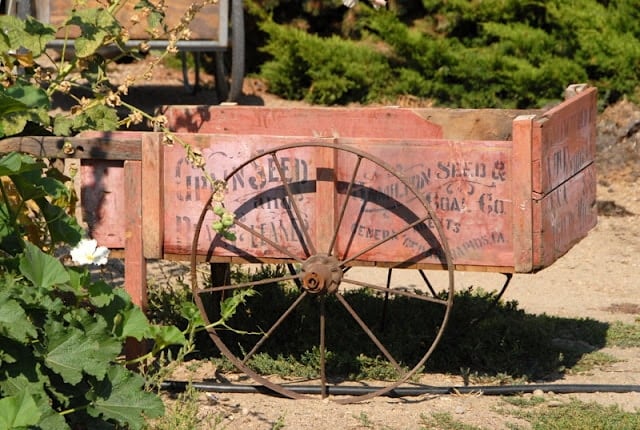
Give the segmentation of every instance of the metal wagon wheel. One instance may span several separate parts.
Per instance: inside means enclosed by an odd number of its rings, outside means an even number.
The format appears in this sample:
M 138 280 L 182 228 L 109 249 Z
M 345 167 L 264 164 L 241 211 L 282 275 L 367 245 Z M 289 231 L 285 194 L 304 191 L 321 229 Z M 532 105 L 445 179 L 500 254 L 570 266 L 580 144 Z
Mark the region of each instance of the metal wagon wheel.
M 236 102 L 241 94 L 245 72 L 245 37 L 244 14 L 242 0 L 231 0 L 230 9 L 229 29 L 230 33 L 230 46 L 227 51 L 215 51 L 215 82 L 217 95 L 219 100 L 225 102 Z
M 348 343 L 355 344 L 362 339 L 373 348 L 375 354 L 396 372 L 396 378 L 364 392 L 349 392 L 335 401 L 342 403 L 356 402 L 387 393 L 407 381 L 423 367 L 441 338 L 449 317 L 454 295 L 453 267 L 441 224 L 431 207 L 413 185 L 382 160 L 354 147 L 329 143 L 305 143 L 287 145 L 267 150 L 245 161 L 226 176 L 227 184 L 237 184 L 241 181 L 271 181 L 274 186 L 262 188 L 231 208 L 236 214 L 235 229 L 239 242 L 230 242 L 217 235 L 210 241 L 206 262 L 220 262 L 219 254 L 236 255 L 238 261 L 255 264 L 286 262 L 289 274 L 281 270 L 267 271 L 265 279 L 239 279 L 226 273 L 214 273 L 206 283 L 198 273 L 202 243 L 209 241 L 213 195 L 207 203 L 196 226 L 191 259 L 191 277 L 195 301 L 208 325 L 209 336 L 222 353 L 240 370 L 260 384 L 286 397 L 298 398 L 306 397 L 287 382 L 274 382 L 252 368 L 252 361 L 262 352 L 289 343 L 300 342 L 312 332 L 317 336 L 318 374 L 314 381 L 318 393 L 325 397 L 335 391 L 328 372 L 333 342 L 349 339 Z M 431 261 L 425 266 L 443 268 L 440 289 L 427 282 L 428 290 L 413 286 L 391 287 L 389 280 L 351 277 L 352 267 L 361 265 L 378 251 L 398 257 L 384 265 L 389 268 L 414 268 L 423 276 L 424 261 Z M 235 309 L 240 318 L 218 327 L 212 325 L 224 311 L 222 299 L 248 288 L 254 289 L 267 301 L 261 306 L 274 315 L 266 322 L 255 322 L 254 315 L 264 311 L 248 300 Z M 329 150 L 343 166 L 342 170 L 316 166 L 316 176 L 296 171 L 296 155 Z M 286 244 L 274 240 L 259 222 L 273 215 L 273 207 L 279 207 L 277 225 L 289 231 Z M 324 204 L 329 205 L 327 194 L 336 204 L 326 214 L 332 226 L 328 234 L 311 236 L 324 219 L 318 220 L 309 208 Z M 394 334 L 393 329 L 410 331 L 415 342 L 410 355 L 412 362 L 405 361 L 403 350 L 409 345 L 400 345 L 386 334 Z M 393 228 L 368 234 L 361 228 L 370 216 L 380 217 Z M 380 177 L 402 188 L 402 195 L 388 196 L 376 184 Z M 370 307 L 358 307 L 362 300 L 384 301 L 372 314 Z M 400 326 L 392 327 L 380 319 L 395 312 Z M 433 323 L 411 321 L 410 315 L 433 315 Z M 285 305 L 278 305 L 279 300 L 286 292 L 292 296 Z M 245 334 L 231 338 L 228 326 Z M 348 328 L 339 325 L 345 319 L 353 324 Z M 255 245 L 249 250 L 241 249 L 243 243 Z M 300 328 L 312 318 L 311 328 Z M 314 158 L 306 168 L 313 172 Z M 213 268 L 224 268 L 224 264 L 212 264 Z M 402 328 L 403 321 L 413 325 Z

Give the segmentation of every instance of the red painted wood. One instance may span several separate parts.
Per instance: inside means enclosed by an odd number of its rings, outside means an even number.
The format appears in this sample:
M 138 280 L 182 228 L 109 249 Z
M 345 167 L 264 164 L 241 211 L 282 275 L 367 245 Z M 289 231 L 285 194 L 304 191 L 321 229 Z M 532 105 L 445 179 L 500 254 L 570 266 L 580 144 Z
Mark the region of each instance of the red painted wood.
M 450 133 L 455 122 L 480 115 L 476 112 L 449 115 L 444 109 L 432 112 L 381 108 L 354 109 L 328 108 L 281 109 L 234 107 L 202 107 L 196 115 L 188 108 L 169 108 L 168 115 L 188 113 L 185 118 L 170 117 L 178 129 L 199 129 L 201 133 L 178 133 L 176 138 L 202 152 L 210 175 L 219 179 L 253 156 L 284 144 L 312 142 L 333 142 L 354 147 L 380 159 L 417 189 L 436 211 L 456 265 L 465 269 L 531 272 L 550 265 L 585 235 L 595 223 L 595 170 L 593 166 L 595 91 L 587 90 L 541 115 L 522 115 L 511 121 L 512 132 L 509 139 L 434 139 L 444 128 Z M 338 227 L 337 252 L 348 257 L 392 234 L 423 209 L 398 180 L 387 171 L 364 159 L 355 182 L 359 190 L 355 198 L 350 198 L 342 224 L 338 225 L 338 214 L 345 201 L 344 192 L 355 169 L 355 157 L 315 148 L 295 148 L 279 155 L 287 180 L 307 190 L 295 195 L 295 203 L 319 253 L 325 250 Z M 147 256 L 190 254 L 195 225 L 212 190 L 201 171 L 188 165 L 182 145 L 160 146 L 158 134 L 150 133 L 141 136 L 143 160 L 142 224 L 149 228 L 142 233 L 145 252 Z M 246 166 L 229 184 L 225 204 L 233 211 L 239 211 L 241 221 L 282 246 L 280 250 L 237 229 L 238 242 L 225 247 L 215 246 L 215 255 L 227 258 L 242 255 L 242 250 L 259 257 L 279 259 L 294 255 L 300 259 L 307 258 L 295 228 L 289 220 L 291 211 L 273 160 L 268 156 Z M 131 203 L 124 198 L 125 185 L 122 161 L 84 160 L 81 168 L 83 208 L 93 236 L 103 245 L 118 249 L 125 246 L 123 216 Z M 360 264 L 439 263 L 438 257 L 430 254 L 435 242 L 419 232 L 409 231 L 357 258 Z M 497 126 L 499 115 L 492 113 L 488 124 L 465 128 L 465 136 L 475 129 L 482 136 L 504 135 L 505 125 Z M 198 252 L 209 253 L 214 236 L 210 217 L 204 225 Z M 201 132 L 210 129 L 221 132 L 217 134 Z M 425 114 L 439 122 L 425 121 Z M 114 139 L 126 138 L 116 133 Z M 430 225 L 433 236 L 438 232 Z
M 576 174 L 595 160 L 596 123 L 597 109 L 596 101 L 597 93 L 596 88 L 589 88 L 546 112 L 536 122 L 534 144 L 532 148 L 533 171 L 533 191 L 542 194 L 546 194 Z
M 177 132 L 188 132 L 247 135 L 255 134 L 260 135 L 330 137 L 413 138 L 439 138 L 443 136 L 441 127 L 425 119 L 409 109 L 391 108 L 360 108 L 312 107 L 276 108 L 245 106 L 169 106 L 164 113 L 168 119 L 168 127 Z
M 146 281 L 146 266 L 143 253 L 142 238 L 143 225 L 142 220 L 142 166 L 140 161 L 124 161 L 124 196 L 127 203 L 126 210 L 121 213 L 125 227 L 125 289 L 130 295 L 133 302 L 144 310 L 147 306 Z
M 354 146 L 387 162 L 398 172 L 428 201 L 442 225 L 455 265 L 513 266 L 512 221 L 511 190 L 508 182 L 512 179 L 511 142 L 424 140 L 411 142 L 403 141 L 397 142 L 387 141 L 374 143 L 355 141 Z M 348 239 L 352 249 L 362 248 L 374 243 L 382 236 L 389 236 L 406 224 L 406 218 L 374 206 L 360 215 L 360 205 L 350 205 L 344 219 L 348 220 L 340 234 L 340 250 L 346 249 Z M 365 255 L 367 261 L 404 262 L 429 251 L 433 244 L 413 230 Z M 420 204 L 393 178 L 368 163 L 362 166 L 362 178 L 358 181 L 370 188 L 390 196 L 417 214 L 424 213 Z M 348 177 L 352 170 L 352 160 L 341 160 L 338 178 Z M 359 219 L 356 233 L 350 234 L 355 219 Z M 438 263 L 438 258 L 428 257 L 423 262 Z M 426 224 L 437 237 L 435 230 L 427 220 Z
M 80 174 L 81 178 L 81 201 L 83 217 L 83 222 L 87 224 L 88 235 L 97 240 L 100 245 L 110 248 L 124 248 L 125 242 L 125 225 L 123 217 L 127 206 L 124 195 L 124 176 L 123 161 L 87 160 L 81 160 Z
M 144 254 L 146 258 L 162 258 L 163 251 L 162 247 L 164 230 L 164 219 L 163 215 L 164 205 L 164 197 L 162 177 L 164 165 L 163 164 L 163 145 L 161 141 L 162 136 L 158 133 L 148 133 L 143 135 L 141 143 L 144 156 L 142 160 L 142 221 L 144 226 L 143 235 Z
M 132 302 L 140 307 L 145 312 L 147 307 L 146 261 L 143 254 L 142 233 L 143 226 L 142 221 L 142 163 L 138 161 L 124 161 L 124 185 L 123 192 L 127 207 L 120 215 L 125 227 L 125 263 L 124 286 L 127 293 L 131 296 Z M 133 339 L 128 339 L 125 348 L 125 354 L 128 360 L 138 357 L 146 353 L 146 345 Z
M 564 254 L 588 233 L 597 223 L 596 186 L 596 166 L 592 164 L 539 200 L 534 201 L 533 216 L 535 221 L 534 240 L 534 264 L 537 269 L 549 266 Z
M 390 160 L 393 166 L 431 202 L 442 222 L 456 263 L 467 265 L 513 266 L 511 187 L 509 182 L 511 175 L 511 142 L 366 139 L 338 139 L 341 144 L 353 146 L 383 160 Z M 245 168 L 242 179 L 230 182 L 225 203 L 229 209 L 245 213 L 239 219 L 285 247 L 301 259 L 305 255 L 280 199 L 269 200 L 268 196 L 281 183 L 274 168 L 266 158 Z M 409 209 L 417 212 L 421 209 L 396 179 L 386 170 L 364 161 L 356 181 L 373 200 L 360 216 L 362 198 L 348 206 L 338 241 L 340 252 L 348 254 L 365 247 L 406 223 L 400 216 L 391 216 L 379 205 L 380 193 L 387 194 Z M 177 146 L 165 149 L 165 251 L 174 254 L 189 254 L 195 224 L 210 194 L 200 172 L 185 163 L 183 149 Z M 197 135 L 185 134 L 178 137 L 200 149 L 208 163 L 207 169 L 215 178 L 223 178 L 227 172 L 259 151 L 294 142 L 318 142 L 322 139 L 265 136 Z M 430 245 L 414 231 L 367 254 L 361 260 L 368 262 L 406 262 L 427 251 Z M 319 164 L 316 149 L 297 149 L 283 153 L 290 173 L 300 179 L 314 183 L 324 161 Z M 316 243 L 320 241 L 316 217 L 328 207 L 326 189 L 320 193 L 311 192 L 297 195 L 296 201 Z M 285 255 L 260 241 L 250 240 L 239 230 L 237 247 L 257 256 L 279 258 Z M 345 156 L 337 159 L 334 173 L 337 181 L 349 184 L 354 167 L 355 157 Z M 213 235 L 208 221 L 201 236 L 199 251 L 204 254 L 209 251 Z M 215 250 L 218 255 L 228 256 L 239 255 L 233 248 Z M 331 217 L 344 201 L 338 193 L 337 206 L 331 212 Z M 424 263 L 439 263 L 438 257 L 428 257 Z M 321 240 L 326 240 L 325 228 Z
M 533 267 L 533 255 L 532 232 L 533 228 L 532 209 L 532 175 L 531 168 L 533 128 L 533 121 L 536 115 L 523 115 L 515 119 L 513 123 L 513 149 L 512 153 L 513 175 L 511 179 L 513 206 L 513 235 L 514 257 L 514 267 L 517 272 L 530 272 Z

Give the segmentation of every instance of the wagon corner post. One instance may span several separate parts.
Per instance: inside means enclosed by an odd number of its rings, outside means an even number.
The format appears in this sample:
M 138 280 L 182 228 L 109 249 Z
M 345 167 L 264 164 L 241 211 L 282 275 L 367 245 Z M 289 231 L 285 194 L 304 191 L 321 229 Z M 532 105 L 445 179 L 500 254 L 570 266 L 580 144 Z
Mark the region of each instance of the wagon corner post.
M 124 175 L 125 185 L 124 190 L 127 207 L 124 216 L 125 220 L 125 248 L 124 253 L 125 265 L 124 286 L 133 303 L 138 305 L 145 313 L 147 306 L 146 263 L 143 251 L 142 197 L 142 162 L 135 160 L 125 160 L 124 165 Z M 128 361 L 143 355 L 146 351 L 146 345 L 130 337 L 125 344 L 125 354 Z
M 142 188 L 141 192 L 142 206 L 141 210 L 142 216 L 141 222 L 143 226 L 142 235 L 143 257 L 150 259 L 159 259 L 163 257 L 164 223 L 163 211 L 164 205 L 163 168 L 164 170 L 162 133 L 143 133 L 141 143 L 142 155 L 141 174 Z
M 516 273 L 530 273 L 533 269 L 533 231 L 532 206 L 533 202 L 532 195 L 532 154 L 533 122 L 536 115 L 520 115 L 513 120 L 512 136 L 513 140 L 512 161 L 514 175 L 512 183 L 513 209 L 513 234 L 514 268 Z

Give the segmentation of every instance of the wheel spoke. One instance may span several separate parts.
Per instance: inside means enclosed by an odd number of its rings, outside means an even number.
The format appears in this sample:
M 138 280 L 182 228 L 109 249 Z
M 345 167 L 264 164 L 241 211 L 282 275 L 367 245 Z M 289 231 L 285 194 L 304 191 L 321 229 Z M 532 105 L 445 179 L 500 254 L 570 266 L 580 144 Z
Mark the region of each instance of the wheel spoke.
M 403 228 L 396 232 L 365 248 L 356 254 L 341 262 L 342 266 L 343 265 L 347 264 L 370 251 L 380 246 L 389 241 L 394 239 L 403 233 L 411 229 L 427 220 L 432 216 L 428 215 L 415 221 Z
M 359 316 L 355 310 L 351 307 L 342 294 L 336 292 L 336 297 L 358 324 L 361 328 L 373 342 L 383 354 L 387 359 L 396 369 L 402 375 L 403 370 L 390 353 L 386 348 L 369 328 L 366 324 Z
M 357 161 L 349 184 L 345 196 L 345 200 L 342 206 L 337 220 L 336 225 L 333 236 L 331 240 L 329 248 L 327 251 L 327 255 L 332 255 L 332 251 L 334 246 L 336 242 L 339 231 L 349 200 L 353 186 L 355 182 L 360 165 L 361 164 L 362 156 L 358 155 Z
M 396 288 L 391 288 L 383 287 L 373 284 L 361 281 L 350 279 L 343 278 L 341 282 L 351 284 L 367 288 L 385 293 L 394 294 L 394 295 L 403 296 L 433 303 L 444 305 L 448 305 L 448 300 L 439 299 L 434 297 L 418 294 L 408 291 L 403 290 Z
M 437 297 L 437 293 L 435 291 L 428 278 L 422 269 L 419 269 L 419 273 L 430 291 L 434 297 Z
M 292 253 L 286 248 L 282 246 L 258 232 L 244 223 L 236 219 L 235 224 L 257 238 L 269 244 L 276 250 L 284 254 L 300 263 L 304 261 Z
M 287 281 L 299 279 L 304 275 L 301 274 L 296 274 L 292 275 L 284 276 L 277 278 L 269 278 L 258 280 L 241 283 L 232 285 L 225 285 L 219 286 L 200 289 L 195 290 L 197 294 L 209 293 L 246 288 L 275 283 L 285 282 Z
M 289 202 L 295 213 L 300 229 L 304 235 L 304 239 L 309 248 L 310 255 L 316 254 L 315 246 L 312 241 L 308 230 L 304 226 L 303 220 L 299 209 L 296 203 L 290 188 L 279 160 L 274 151 L 271 155 L 279 174 L 283 185 L 288 197 Z
M 267 339 L 269 339 L 271 336 L 282 323 L 297 306 L 308 294 L 305 290 L 298 297 L 287 309 L 270 328 L 244 357 L 241 362 L 244 364 L 254 355 Z

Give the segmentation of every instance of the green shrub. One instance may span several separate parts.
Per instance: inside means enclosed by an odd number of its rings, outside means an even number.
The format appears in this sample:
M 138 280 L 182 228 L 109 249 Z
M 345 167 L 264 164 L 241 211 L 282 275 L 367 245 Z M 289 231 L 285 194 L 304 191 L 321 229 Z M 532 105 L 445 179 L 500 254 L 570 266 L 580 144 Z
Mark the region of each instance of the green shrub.
M 353 100 L 367 101 L 372 95 L 379 96 L 384 93 L 385 84 L 391 76 L 391 70 L 383 55 L 365 46 L 360 46 L 350 41 L 343 40 L 336 36 L 328 38 L 321 38 L 294 28 L 280 26 L 268 21 L 262 25 L 263 30 L 269 33 L 270 39 L 265 49 L 278 60 L 264 63 L 262 74 L 268 79 L 271 91 L 286 98 L 302 100 L 319 104 L 344 104 Z
M 363 103 L 378 102 L 406 94 L 430 100 L 440 105 L 469 108 L 487 107 L 516 108 L 540 107 L 560 99 L 566 86 L 573 83 L 586 82 L 599 88 L 601 104 L 607 105 L 625 96 L 635 99 L 640 76 L 640 12 L 629 0 L 603 2 L 594 0 L 565 2 L 557 0 L 529 2 L 496 0 L 477 2 L 461 1 L 423 0 L 421 8 L 411 2 L 398 0 L 392 10 L 372 10 L 362 1 L 357 8 L 348 11 L 330 2 L 315 2 L 305 10 L 290 9 L 284 14 L 285 2 L 271 1 L 265 7 L 272 15 L 256 13 L 269 40 L 262 49 L 271 56 L 260 71 L 276 93 L 285 97 L 326 104 L 357 102 Z M 316 19 L 320 14 L 326 18 L 322 22 Z M 352 38 L 349 44 L 339 39 Z

